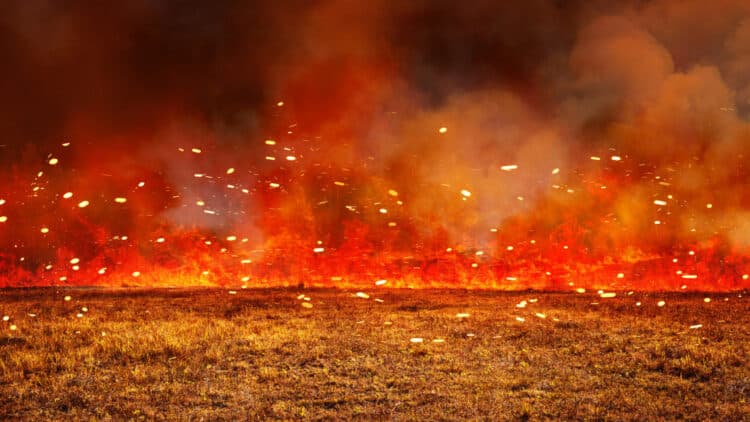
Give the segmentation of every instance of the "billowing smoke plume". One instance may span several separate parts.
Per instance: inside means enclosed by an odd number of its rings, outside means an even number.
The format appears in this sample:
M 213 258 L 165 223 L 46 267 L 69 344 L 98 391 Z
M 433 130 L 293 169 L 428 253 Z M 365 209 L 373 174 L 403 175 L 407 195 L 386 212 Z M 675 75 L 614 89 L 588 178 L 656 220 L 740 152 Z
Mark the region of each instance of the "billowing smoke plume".
M 363 277 L 408 277 L 416 263 L 444 262 L 446 253 L 461 253 L 454 266 L 468 268 L 452 284 L 478 277 L 494 286 L 517 282 L 516 272 L 549 278 L 540 285 L 558 287 L 565 281 L 548 269 L 605 268 L 650 262 L 658 269 L 635 269 L 628 276 L 640 287 L 672 287 L 645 278 L 678 272 L 722 273 L 723 287 L 740 285 L 750 245 L 750 171 L 745 163 L 750 153 L 750 4 L 744 0 L 567 1 L 535 0 L 514 2 L 382 1 L 128 1 L 101 7 L 97 2 L 32 0 L 4 5 L 0 20 L 0 47 L 5 63 L 0 70 L 0 161 L 3 176 L 0 234 L 5 269 L 20 266 L 34 274 L 51 263 L 78 258 L 103 261 L 101 268 L 137 267 L 145 262 L 185 269 L 184 248 L 162 254 L 157 243 L 174 244 L 177 233 L 190 233 L 186 248 L 218 248 L 232 260 L 254 263 L 252 274 L 274 272 L 274 277 L 326 277 L 348 272 Z M 124 236 L 128 243 L 127 258 L 100 255 Z M 330 252 L 335 265 L 321 263 Z M 68 280 L 69 269 L 54 274 Z M 702 288 L 719 282 L 703 279 Z

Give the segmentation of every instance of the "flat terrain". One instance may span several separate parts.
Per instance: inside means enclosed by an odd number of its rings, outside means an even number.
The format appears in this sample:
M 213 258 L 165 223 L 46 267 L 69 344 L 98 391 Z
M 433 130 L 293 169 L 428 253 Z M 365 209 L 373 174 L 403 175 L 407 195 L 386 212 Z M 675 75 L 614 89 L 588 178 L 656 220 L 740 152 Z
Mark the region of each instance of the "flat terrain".
M 414 420 L 598 419 L 635 420 L 671 419 L 750 420 L 750 303 L 744 294 L 638 293 L 605 299 L 593 294 L 521 292 L 514 293 L 431 290 L 369 290 L 358 298 L 355 291 L 290 289 L 280 290 L 173 289 L 145 290 L 54 289 L 0 290 L 0 314 L 10 318 L 0 323 L 0 419 L 47 420 L 115 419 L 224 420 L 251 419 L 381 419 Z

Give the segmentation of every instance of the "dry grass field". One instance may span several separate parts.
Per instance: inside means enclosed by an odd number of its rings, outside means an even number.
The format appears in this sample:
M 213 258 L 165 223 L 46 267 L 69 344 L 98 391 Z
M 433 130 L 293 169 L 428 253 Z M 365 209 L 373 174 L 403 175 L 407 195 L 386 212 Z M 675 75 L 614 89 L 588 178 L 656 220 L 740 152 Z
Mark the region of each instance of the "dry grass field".
M 359 298 L 354 291 L 290 289 L 266 290 L 181 289 L 147 290 L 35 289 L 0 291 L 0 313 L 9 320 L 0 323 L 0 420 L 124 419 L 141 420 L 235 420 L 242 419 L 481 420 L 532 419 L 650 420 L 659 419 L 737 420 L 750 419 L 750 315 L 747 297 L 739 294 L 633 294 L 604 299 L 595 294 L 520 292 L 514 293 L 431 290 L 373 290 Z

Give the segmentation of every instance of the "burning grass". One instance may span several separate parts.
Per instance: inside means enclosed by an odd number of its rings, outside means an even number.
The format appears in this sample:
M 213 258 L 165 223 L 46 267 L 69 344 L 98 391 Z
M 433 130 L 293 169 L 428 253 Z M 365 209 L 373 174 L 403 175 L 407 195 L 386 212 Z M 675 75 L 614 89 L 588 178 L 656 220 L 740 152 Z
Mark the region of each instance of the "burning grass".
M 648 419 L 734 419 L 750 411 L 750 366 L 747 361 L 750 327 L 747 298 L 740 294 L 703 295 L 690 293 L 616 295 L 614 299 L 592 294 L 469 292 L 458 290 L 373 290 L 366 292 L 327 290 L 240 290 L 231 294 L 225 289 L 114 290 L 50 288 L 0 291 L 4 320 L 0 340 L 0 417 L 25 419 L 104 418 L 126 419 L 361 418 L 423 419 L 427 416 L 449 419 L 483 418 Z

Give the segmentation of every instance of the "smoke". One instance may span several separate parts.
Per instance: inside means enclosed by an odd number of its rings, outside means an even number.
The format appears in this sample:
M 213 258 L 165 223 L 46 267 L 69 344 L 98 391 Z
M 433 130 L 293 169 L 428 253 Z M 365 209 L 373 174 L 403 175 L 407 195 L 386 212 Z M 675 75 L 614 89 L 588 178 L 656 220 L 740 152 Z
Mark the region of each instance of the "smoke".
M 747 224 L 741 224 L 750 207 L 750 196 L 745 187 L 750 140 L 750 7 L 746 1 L 564 1 L 473 2 L 423 1 L 407 2 L 328 0 L 310 2 L 176 1 L 137 0 L 101 6 L 93 2 L 32 0 L 5 4 L 0 19 L 0 48 L 5 64 L 0 70 L 0 162 L 9 174 L 36 173 L 50 155 L 59 156 L 67 171 L 56 188 L 76 184 L 95 195 L 90 178 L 105 175 L 99 189 L 131 195 L 138 209 L 123 217 L 133 227 L 158 227 L 162 224 L 196 228 L 222 236 L 238 232 L 260 242 L 279 235 L 279 226 L 297 229 L 299 236 L 339 245 L 347 241 L 343 220 L 365 224 L 387 239 L 387 227 L 399 227 L 393 244 L 408 251 L 440 237 L 447 244 L 494 248 L 529 239 L 559 239 L 576 228 L 574 239 L 590 254 L 626 247 L 664 251 L 719 237 L 738 250 L 747 247 Z M 132 187 L 144 177 L 161 188 L 151 196 Z

